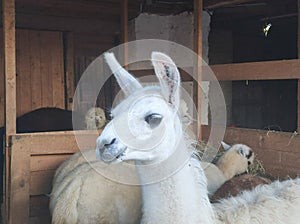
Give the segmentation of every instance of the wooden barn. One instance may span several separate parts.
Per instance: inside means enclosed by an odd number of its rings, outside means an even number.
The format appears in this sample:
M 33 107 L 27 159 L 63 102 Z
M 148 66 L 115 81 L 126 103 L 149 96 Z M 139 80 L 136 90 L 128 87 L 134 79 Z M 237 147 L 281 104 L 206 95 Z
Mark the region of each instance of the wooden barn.
M 48 208 L 49 200 L 47 195 L 51 190 L 51 181 L 56 168 L 73 153 L 79 150 L 74 134 L 83 139 L 84 144 L 83 149 L 94 149 L 97 136 L 94 132 L 81 130 L 28 133 L 17 133 L 17 118 L 33 110 L 50 107 L 72 110 L 75 90 L 83 72 L 92 61 L 104 52 L 120 44 L 133 40 L 147 38 L 167 39 L 185 45 L 204 57 L 220 83 L 224 93 L 227 109 L 227 126 L 224 140 L 229 143 L 243 143 L 251 146 L 264 165 L 268 174 L 280 178 L 300 176 L 300 81 L 300 27 L 299 18 L 300 2 L 296 0 L 118 0 L 2 0 L 1 6 L 0 65 L 0 125 L 5 127 L 5 137 L 3 143 L 3 189 L 2 222 L 14 224 L 23 223 L 50 223 L 51 219 Z M 190 76 L 184 75 L 183 80 L 198 107 L 202 105 L 202 92 L 196 81 L 207 81 L 202 74 L 201 63 L 194 69 L 199 80 L 195 80 Z M 118 91 L 115 79 L 111 78 L 106 82 L 97 99 L 97 105 L 103 108 L 110 108 Z M 207 140 L 210 131 L 209 120 L 197 126 L 199 139 Z M 141 77 L 150 72 L 128 66 L 131 72 Z M 86 102 L 82 101 L 86 108 L 93 106 Z M 128 52 L 124 51 L 125 59 Z

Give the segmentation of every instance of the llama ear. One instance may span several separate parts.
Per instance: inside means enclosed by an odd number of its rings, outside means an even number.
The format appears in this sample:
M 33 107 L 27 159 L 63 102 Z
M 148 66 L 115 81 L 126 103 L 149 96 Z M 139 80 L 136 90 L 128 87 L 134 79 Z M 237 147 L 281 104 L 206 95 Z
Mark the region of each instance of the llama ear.
M 151 60 L 155 71 L 155 73 L 159 80 L 162 90 L 162 92 L 167 101 L 172 105 L 178 108 L 180 99 L 180 75 L 176 65 L 170 57 L 162 53 L 158 52 L 153 52 L 151 56 Z
M 230 145 L 222 141 L 221 142 L 222 145 L 225 150 L 228 150 L 232 147 Z
M 129 95 L 136 90 L 140 88 L 142 88 L 142 86 L 138 81 L 137 79 L 136 79 L 119 64 L 115 57 L 113 53 L 105 53 L 104 56 L 105 59 L 110 68 L 114 75 L 119 85 L 123 91 L 124 91 L 125 95 Z

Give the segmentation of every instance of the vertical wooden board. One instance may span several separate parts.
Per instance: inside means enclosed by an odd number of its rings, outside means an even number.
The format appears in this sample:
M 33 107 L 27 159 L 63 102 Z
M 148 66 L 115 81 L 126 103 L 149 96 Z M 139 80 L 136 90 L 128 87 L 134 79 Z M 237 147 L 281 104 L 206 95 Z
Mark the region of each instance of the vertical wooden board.
M 65 39 L 64 37 L 65 43 L 65 65 L 66 69 L 65 70 L 66 72 L 65 77 L 66 75 L 65 81 L 66 79 L 66 88 L 67 90 L 66 95 L 67 105 L 67 109 L 72 110 L 73 106 L 73 97 L 75 92 L 74 71 L 74 41 L 73 34 L 71 33 L 65 33 Z
M 38 31 L 30 31 L 29 33 L 30 49 L 30 62 L 31 82 L 31 92 L 32 90 L 31 99 L 31 109 L 33 110 L 38 108 L 41 107 L 42 103 L 42 87 L 41 77 L 40 56 L 40 32 Z
M 3 47 L 3 29 L 0 29 L 0 126 L 3 127 L 4 125 L 4 91 L 4 68 Z
M 12 136 L 11 158 L 10 171 L 10 189 L 9 193 L 10 199 L 9 208 L 10 212 L 9 217 L 9 223 L 28 223 L 29 219 L 29 206 L 30 172 L 30 148 L 27 146 L 26 148 L 26 143 L 23 139 L 16 136 Z
M 298 104 L 297 108 L 298 114 L 297 112 L 298 117 L 297 128 L 298 133 L 300 133 L 300 79 L 298 79 L 298 95 L 297 100 Z M 298 58 L 300 58 L 300 0 L 298 0 L 298 38 L 297 42 L 298 48 Z
M 63 46 L 62 33 L 58 32 L 49 32 L 49 45 L 52 46 L 51 53 L 51 66 L 52 72 L 53 94 L 53 106 L 56 107 L 60 108 L 64 108 L 65 97 L 64 88 L 64 77 L 63 56 Z
M 41 70 L 42 98 L 42 107 L 51 107 L 53 104 L 53 96 L 52 98 L 53 87 L 51 69 L 51 60 L 53 60 L 49 57 L 51 56 L 50 52 L 52 51 L 52 46 L 49 46 L 49 32 L 46 31 L 40 32 L 40 46 L 41 66 Z
M 6 136 L 16 133 L 16 56 L 15 52 L 16 48 L 15 43 L 15 1 L 9 0 L 2 0 L 3 8 L 2 7 L 3 14 L 3 23 L 4 45 L 4 55 L 5 61 L 4 59 L 5 79 L 5 91 L 6 89 L 5 98 L 5 112 L 6 132 Z
M 124 45 L 124 55 L 122 55 L 124 58 L 124 67 L 127 71 L 128 69 L 128 33 L 128 0 L 120 0 L 121 2 L 121 22 L 122 38 L 122 42 Z
M 31 111 L 31 98 L 32 94 L 31 87 L 31 81 L 30 58 L 30 49 L 29 32 L 31 31 L 25 30 L 17 30 L 17 53 L 18 51 L 17 58 L 17 116 L 20 116 L 27 112 Z
M 199 126 L 194 128 L 198 129 L 196 131 L 198 139 L 202 139 L 201 117 L 201 104 L 202 92 L 200 84 L 202 80 L 202 19 L 203 1 L 201 0 L 194 0 L 194 51 L 198 56 L 194 63 L 194 74 L 196 74 L 197 78 L 197 82 L 194 82 L 193 87 L 194 97 L 193 95 L 193 100 L 196 106 L 198 112 L 197 117 L 197 126 Z

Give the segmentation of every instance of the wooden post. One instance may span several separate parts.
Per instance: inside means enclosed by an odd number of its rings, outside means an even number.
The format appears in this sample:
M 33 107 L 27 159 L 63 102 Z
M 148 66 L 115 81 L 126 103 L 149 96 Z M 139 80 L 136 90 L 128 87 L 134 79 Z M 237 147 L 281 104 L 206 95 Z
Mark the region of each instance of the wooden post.
M 297 125 L 297 130 L 299 134 L 300 132 L 300 79 L 298 79 L 298 91 L 297 104 L 298 102 L 297 111 L 298 118 Z M 300 0 L 298 0 L 298 42 L 297 40 L 298 46 L 298 58 L 300 58 Z
M 15 0 L 2 0 L 3 16 L 3 27 L 4 53 L 4 57 L 5 91 L 5 126 L 6 130 L 5 135 L 5 171 L 4 169 L 5 182 L 3 185 L 5 190 L 4 201 L 4 210 L 3 219 L 4 223 L 8 223 L 9 209 L 9 182 L 10 160 L 9 154 L 10 150 L 10 136 L 16 134 L 16 49 L 15 14 Z
M 202 18 L 203 4 L 203 0 L 194 0 L 194 50 L 200 60 L 196 60 L 194 63 L 194 74 L 197 74 L 197 82 L 194 82 L 193 88 L 194 96 L 194 102 L 196 105 L 198 113 L 197 116 L 197 128 L 196 126 L 197 136 L 200 141 L 202 139 L 201 118 L 201 106 L 202 92 L 200 84 L 201 84 L 202 78 L 202 25 Z
M 121 43 L 125 44 L 124 45 L 124 51 L 123 53 L 125 69 L 128 70 L 128 43 L 127 45 L 128 39 L 128 0 L 121 0 Z

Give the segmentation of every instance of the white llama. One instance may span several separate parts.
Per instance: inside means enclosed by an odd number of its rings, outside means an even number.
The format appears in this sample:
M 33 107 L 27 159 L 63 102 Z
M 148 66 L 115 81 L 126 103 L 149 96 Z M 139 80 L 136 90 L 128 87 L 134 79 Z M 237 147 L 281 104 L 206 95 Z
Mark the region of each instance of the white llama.
M 257 187 L 254 191 L 247 192 L 238 197 L 228 199 L 216 204 L 213 209 L 209 201 L 206 188 L 206 179 L 198 159 L 189 155 L 188 144 L 183 136 L 181 124 L 177 111 L 180 95 L 180 77 L 176 66 L 170 58 L 162 53 L 154 52 L 152 56 L 152 61 L 155 71 L 160 83 L 160 87 L 142 87 L 140 83 L 120 66 L 112 54 L 107 53 L 105 57 L 120 86 L 128 97 L 112 111 L 113 119 L 106 127 L 98 138 L 96 151 L 97 157 L 108 163 L 134 160 L 136 164 L 142 186 L 143 208 L 143 214 L 141 223 L 161 223 L 165 224 L 172 223 L 240 223 L 267 223 L 297 224 L 300 219 L 300 183 L 299 179 L 273 183 L 269 185 Z M 182 156 L 190 158 L 176 170 L 172 167 Z M 160 176 L 160 181 L 148 183 L 149 177 Z M 173 174 L 165 176 L 160 174 L 169 174 Z M 217 217 L 213 214 L 215 210 Z

